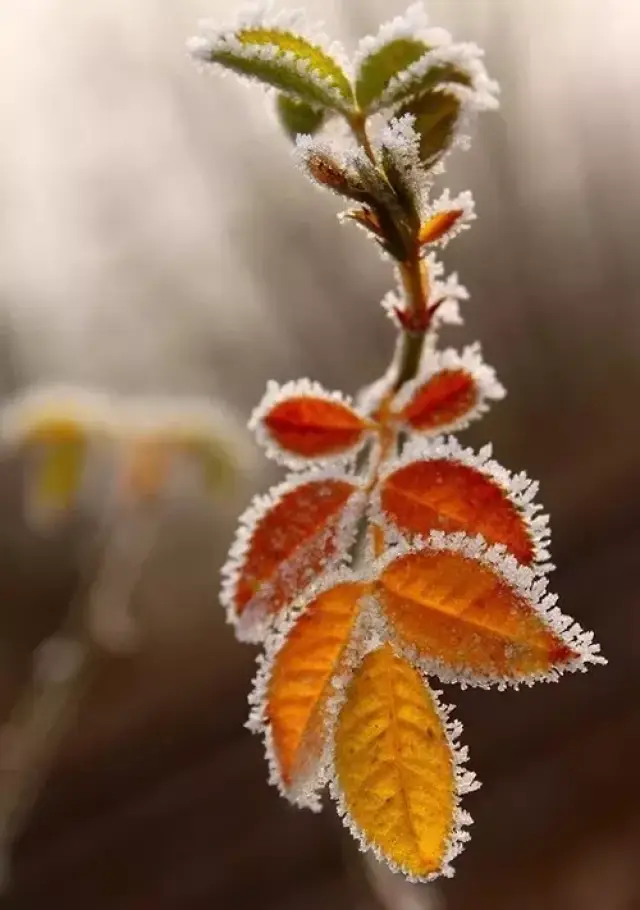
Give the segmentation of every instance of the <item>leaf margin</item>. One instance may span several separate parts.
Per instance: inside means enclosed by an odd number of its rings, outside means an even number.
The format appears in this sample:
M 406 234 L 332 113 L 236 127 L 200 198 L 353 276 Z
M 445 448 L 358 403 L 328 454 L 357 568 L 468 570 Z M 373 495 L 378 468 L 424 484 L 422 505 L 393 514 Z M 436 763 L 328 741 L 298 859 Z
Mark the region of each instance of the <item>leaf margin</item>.
M 348 466 L 353 463 L 371 434 L 371 429 L 366 426 L 370 421 L 357 408 L 350 397 L 339 391 L 329 391 L 316 381 L 302 378 L 281 384 L 274 380 L 269 380 L 264 395 L 251 414 L 248 424 L 249 430 L 253 432 L 257 441 L 271 460 L 295 471 L 306 469 L 313 466 Z M 317 398 L 327 402 L 341 405 L 360 418 L 363 424 L 361 439 L 342 453 L 331 453 L 321 456 L 307 458 L 285 450 L 272 435 L 265 423 L 265 418 L 271 410 L 288 399 L 297 397 L 308 397 Z
M 353 489 L 341 513 L 336 534 L 342 545 L 338 548 L 343 551 L 325 564 L 320 575 L 349 562 L 347 551 L 355 533 L 358 515 L 363 513 L 366 503 L 366 493 L 360 479 L 347 471 L 335 467 L 322 469 L 312 468 L 307 471 L 289 474 L 284 480 L 268 489 L 266 493 L 257 493 L 239 518 L 234 536 L 225 561 L 220 570 L 220 585 L 219 600 L 226 613 L 227 622 L 233 626 L 238 640 L 250 643 L 257 643 L 263 641 L 273 626 L 275 617 L 266 616 L 249 628 L 241 623 L 242 615 L 238 614 L 235 602 L 237 588 L 249 554 L 252 538 L 263 519 L 274 508 L 291 492 L 313 481 L 342 480 L 350 483 Z M 291 609 L 297 598 L 292 598 L 286 610 Z
M 414 645 L 402 642 L 399 636 L 392 631 L 392 623 L 384 614 L 384 608 L 379 604 L 385 625 L 398 652 L 426 677 L 435 676 L 442 684 L 456 684 L 463 688 L 497 688 L 500 692 L 510 688 L 517 690 L 522 684 L 530 687 L 539 682 L 556 682 L 564 673 L 587 672 L 590 664 L 607 665 L 607 660 L 601 653 L 600 645 L 594 641 L 594 633 L 583 629 L 573 617 L 563 614 L 557 606 L 558 596 L 547 591 L 547 576 L 538 576 L 528 567 L 521 564 L 500 545 L 490 545 L 479 535 L 473 537 L 461 532 L 447 534 L 441 531 L 433 531 L 428 538 L 421 538 L 411 543 L 401 541 L 388 549 L 376 562 L 374 572 L 376 580 L 388 566 L 407 555 L 427 551 L 457 553 L 489 569 L 526 602 L 551 633 L 558 638 L 577 655 L 575 659 L 541 674 L 533 674 L 519 678 L 496 678 L 462 670 L 454 670 L 442 662 L 432 658 L 419 656 Z
M 317 598 L 338 585 L 345 583 L 353 583 L 368 586 L 369 582 L 358 574 L 349 566 L 340 566 L 321 575 L 293 605 L 288 614 L 278 620 L 265 639 L 263 653 L 256 658 L 257 670 L 248 700 L 250 707 L 249 717 L 245 725 L 251 732 L 262 737 L 269 770 L 269 784 L 275 786 L 280 794 L 292 804 L 316 812 L 322 811 L 322 792 L 329 780 L 329 766 L 331 753 L 330 728 L 329 718 L 333 716 L 333 701 L 339 693 L 338 683 L 340 678 L 336 673 L 330 682 L 334 693 L 327 701 L 327 714 L 325 718 L 325 741 L 323 751 L 318 761 L 316 779 L 307 783 L 310 792 L 300 794 L 285 785 L 275 748 L 272 725 L 267 715 L 269 686 L 277 658 L 287 643 L 290 634 Z M 349 667 L 361 633 L 363 610 L 354 619 L 349 639 L 343 651 L 344 666 Z M 361 600 L 369 596 L 368 592 L 363 594 Z
M 463 850 L 470 837 L 466 828 L 474 822 L 468 811 L 461 808 L 461 800 L 463 796 L 480 788 L 481 784 L 474 773 L 465 768 L 469 756 L 468 748 L 460 745 L 459 740 L 463 730 L 462 723 L 451 718 L 454 706 L 441 703 L 442 691 L 433 688 L 423 672 L 407 659 L 392 641 L 380 642 L 373 638 L 358 663 L 353 666 L 350 676 L 344 681 L 339 694 L 334 701 L 330 722 L 331 733 L 329 738 L 331 745 L 329 792 L 336 805 L 336 810 L 344 826 L 356 841 L 362 852 L 369 852 L 394 873 L 402 874 L 409 883 L 426 883 L 442 877 L 451 877 L 456 873 L 451 863 Z M 453 800 L 453 812 L 451 832 L 440 870 L 423 876 L 416 875 L 387 857 L 359 826 L 352 817 L 337 773 L 335 755 L 335 734 L 341 711 L 346 701 L 351 680 L 368 655 L 385 647 L 391 648 L 394 654 L 412 667 L 419 676 L 431 699 L 435 711 L 440 720 L 451 758 L 454 785 Z

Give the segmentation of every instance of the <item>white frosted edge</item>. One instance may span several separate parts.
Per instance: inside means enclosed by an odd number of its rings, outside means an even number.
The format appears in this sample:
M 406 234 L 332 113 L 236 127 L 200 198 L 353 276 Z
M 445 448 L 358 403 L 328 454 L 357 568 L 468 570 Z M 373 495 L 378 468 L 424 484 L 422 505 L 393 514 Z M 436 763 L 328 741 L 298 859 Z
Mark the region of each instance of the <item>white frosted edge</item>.
M 76 422 L 90 434 L 98 432 L 111 432 L 118 423 L 120 411 L 116 397 L 107 392 L 60 384 L 51 384 L 31 387 L 21 391 L 4 404 L 0 412 L 0 438 L 3 444 L 10 447 L 19 446 L 45 421 L 62 419 Z
M 498 107 L 497 97 L 499 90 L 498 83 L 489 78 L 483 62 L 483 52 L 477 45 L 467 42 L 462 43 L 446 43 L 435 47 L 427 52 L 417 61 L 398 73 L 389 83 L 380 99 L 379 107 L 393 106 L 400 92 L 413 83 L 418 84 L 432 67 L 444 64 L 451 64 L 463 70 L 470 78 L 472 86 L 461 86 L 466 89 L 465 102 L 478 111 L 494 109 Z
M 358 45 L 354 60 L 354 69 L 358 77 L 364 60 L 375 54 L 386 45 L 394 41 L 402 39 L 412 39 L 430 45 L 447 43 L 451 36 L 443 29 L 429 27 L 429 20 L 423 2 L 418 2 L 411 5 L 404 14 L 382 24 L 376 36 L 367 36 L 361 39 Z
M 198 63 L 211 65 L 211 54 L 218 52 L 230 52 L 250 60 L 277 61 L 291 71 L 307 77 L 337 103 L 343 105 L 347 102 L 331 80 L 320 75 L 315 69 L 311 60 L 300 59 L 294 52 L 281 50 L 276 44 L 250 44 L 240 42 L 237 37 L 238 32 L 253 29 L 264 29 L 285 34 L 292 33 L 308 41 L 334 59 L 343 69 L 347 60 L 344 50 L 339 42 L 330 42 L 322 31 L 321 26 L 308 26 L 303 11 L 276 11 L 273 3 L 258 3 L 242 7 L 233 25 L 221 28 L 208 18 L 197 23 L 201 34 L 187 40 L 187 51 Z M 244 78 L 254 81 L 261 80 L 244 73 Z
M 535 673 L 514 677 L 487 677 L 461 668 L 455 669 L 438 660 L 420 656 L 412 644 L 401 644 L 397 635 L 395 644 L 404 656 L 425 674 L 436 676 L 442 683 L 457 683 L 463 688 L 496 686 L 501 690 L 518 687 L 523 684 L 530 687 L 537 682 L 556 682 L 563 673 L 587 672 L 589 664 L 606 664 L 607 660 L 600 653 L 600 646 L 593 641 L 593 633 L 584 631 L 576 621 L 562 613 L 556 605 L 558 596 L 547 592 L 548 579 L 533 568 L 522 565 L 501 545 L 489 546 L 482 536 L 471 537 L 463 532 L 448 534 L 434 530 L 427 539 L 416 538 L 411 544 L 405 541 L 379 559 L 373 571 L 377 577 L 394 561 L 410 553 L 429 551 L 458 553 L 489 568 L 525 602 L 547 628 L 577 655 L 575 659 L 554 667 L 548 673 Z
M 337 403 L 348 409 L 356 416 L 366 420 L 354 406 L 350 398 L 337 391 L 329 391 L 317 382 L 306 379 L 298 379 L 281 385 L 273 380 L 269 381 L 263 398 L 253 411 L 248 424 L 250 430 L 254 432 L 257 441 L 265 450 L 268 457 L 281 464 L 294 470 L 305 469 L 312 465 L 349 464 L 354 461 L 358 453 L 369 438 L 369 432 L 363 428 L 361 439 L 353 446 L 343 452 L 331 453 L 323 456 L 305 457 L 289 452 L 280 445 L 265 423 L 265 419 L 274 407 L 292 398 L 318 398 L 328 402 Z
M 429 194 L 433 185 L 434 169 L 426 169 L 422 164 L 420 152 L 420 138 L 415 129 L 415 116 L 407 112 L 399 118 L 393 117 L 385 124 L 375 138 L 373 143 L 378 155 L 385 150 L 391 155 L 397 168 L 404 174 L 404 178 L 411 190 L 420 211 L 427 207 Z
M 240 518 L 238 527 L 225 564 L 221 570 L 221 585 L 220 600 L 227 613 L 227 621 L 235 627 L 237 637 L 242 641 L 253 642 L 261 641 L 273 626 L 274 618 L 266 613 L 265 604 L 272 586 L 267 580 L 239 616 L 236 609 L 235 600 L 238 583 L 245 566 L 253 536 L 264 517 L 292 491 L 308 483 L 329 480 L 340 480 L 350 483 L 354 489 L 339 518 L 337 527 L 334 532 L 338 539 L 335 556 L 329 559 L 323 567 L 323 573 L 348 562 L 348 551 L 355 537 L 357 521 L 364 509 L 367 497 L 357 476 L 339 469 L 323 469 L 315 468 L 307 472 L 291 475 L 283 482 L 273 487 L 265 494 L 257 494 Z M 281 565 L 279 572 L 296 569 L 295 557 L 286 567 Z M 302 590 L 291 598 L 292 602 L 303 594 Z
M 488 443 L 477 454 L 470 448 L 465 448 L 453 437 L 437 437 L 431 440 L 418 437 L 408 443 L 400 457 L 386 465 L 381 477 L 381 485 L 390 474 L 414 462 L 444 459 L 464 465 L 480 472 L 500 488 L 522 517 L 534 547 L 534 560 L 530 570 L 537 575 L 547 575 L 554 567 L 550 562 L 550 539 L 549 516 L 542 511 L 542 506 L 534 500 L 539 488 L 538 482 L 530 480 L 524 471 L 515 475 L 491 458 L 492 448 Z M 379 489 L 372 496 L 371 513 L 384 524 L 393 523 L 390 517 L 381 511 Z
M 427 348 L 416 377 L 405 384 L 395 397 L 392 406 L 394 413 L 399 414 L 412 400 L 418 391 L 435 376 L 444 370 L 462 370 L 473 378 L 477 392 L 477 398 L 473 407 L 465 414 L 434 430 L 421 431 L 407 424 L 406 429 L 413 434 L 440 436 L 444 433 L 462 430 L 489 411 L 489 402 L 503 399 L 507 392 L 497 379 L 494 369 L 483 361 L 480 343 L 475 343 L 465 347 L 461 353 L 451 348 L 439 351 Z
M 423 219 L 426 223 L 432 218 L 442 213 L 455 210 L 459 210 L 463 213 L 452 226 L 437 240 L 428 244 L 429 246 L 444 248 L 450 241 L 469 228 L 472 222 L 477 218 L 473 197 L 470 191 L 463 191 L 453 198 L 447 188 L 439 198 L 434 201 L 423 214 Z
M 331 187 L 321 183 L 315 178 L 309 169 L 309 161 L 312 156 L 316 155 L 332 162 L 345 173 L 347 177 L 355 181 L 360 180 L 354 168 L 356 164 L 366 168 L 371 168 L 371 164 L 362 149 L 349 144 L 339 145 L 332 141 L 326 136 L 312 136 L 304 134 L 298 134 L 296 138 L 293 153 L 294 162 L 298 168 L 307 178 L 311 180 L 312 184 L 323 192 L 330 191 L 344 203 L 344 196 Z
M 472 818 L 460 805 L 462 796 L 479 788 L 480 784 L 474 773 L 467 770 L 468 749 L 459 745 L 459 738 L 462 732 L 462 724 L 451 719 L 453 708 L 439 703 L 442 692 L 432 689 L 424 677 L 424 684 L 443 726 L 453 765 L 454 805 L 451 831 L 440 870 L 422 877 L 414 875 L 408 870 L 390 860 L 376 844 L 370 841 L 350 815 L 346 798 L 339 781 L 335 765 L 335 749 L 331 751 L 329 768 L 330 778 L 330 792 L 337 805 L 337 811 L 345 826 L 355 838 L 363 852 L 369 851 L 392 871 L 405 875 L 410 882 L 429 882 L 441 876 L 450 877 L 455 873 L 451 863 L 463 850 L 470 837 L 466 829 L 472 822 Z M 360 655 L 360 660 L 351 668 L 351 672 L 335 683 L 338 693 L 332 703 L 330 721 L 332 732 L 328 738 L 331 744 L 335 743 L 335 730 L 348 693 L 348 688 L 354 673 L 365 654 L 378 649 L 384 643 L 371 637 L 368 648 Z M 392 642 L 396 654 L 403 655 Z
M 267 697 L 272 674 L 279 654 L 286 643 L 291 632 L 301 617 L 319 596 L 337 585 L 350 582 L 358 583 L 363 580 L 347 567 L 340 567 L 324 574 L 308 588 L 304 595 L 295 602 L 289 612 L 277 619 L 265 642 L 264 653 L 257 658 L 257 671 L 249 698 L 250 712 L 246 727 L 252 732 L 262 736 L 269 768 L 269 782 L 291 803 L 317 812 L 321 810 L 321 792 L 326 783 L 330 751 L 327 736 L 322 751 L 317 760 L 293 786 L 286 786 L 283 780 L 274 746 L 272 727 L 267 716 Z M 360 637 L 360 622 L 356 618 L 350 640 L 345 649 L 343 660 L 348 660 L 355 641 Z

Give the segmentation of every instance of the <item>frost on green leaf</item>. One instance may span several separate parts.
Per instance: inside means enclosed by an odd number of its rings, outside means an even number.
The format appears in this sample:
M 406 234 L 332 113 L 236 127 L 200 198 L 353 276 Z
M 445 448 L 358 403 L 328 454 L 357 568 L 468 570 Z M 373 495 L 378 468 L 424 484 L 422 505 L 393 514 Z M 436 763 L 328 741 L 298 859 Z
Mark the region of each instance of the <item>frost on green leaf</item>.
M 347 77 L 337 62 L 323 49 L 304 37 L 280 28 L 255 26 L 191 39 L 188 46 L 193 56 L 201 61 L 218 64 L 233 71 L 271 86 L 288 95 L 314 105 L 346 113 L 353 108 L 352 88 Z
M 422 41 L 409 38 L 398 38 L 379 48 L 369 55 L 363 58 L 360 64 L 355 85 L 356 100 L 361 110 L 367 112 L 375 107 L 392 79 L 412 64 L 416 62 L 427 52 L 428 48 Z
M 432 91 L 423 95 L 415 102 L 402 108 L 398 113 L 399 117 L 409 114 L 415 117 L 413 127 L 419 138 L 419 156 L 424 165 L 431 167 L 441 158 L 450 147 L 456 132 L 456 128 L 461 111 L 461 102 L 456 96 L 445 91 Z
M 440 55 L 428 51 L 414 66 L 404 71 L 392 81 L 387 90 L 381 98 L 381 105 L 387 107 L 410 104 L 418 101 L 424 94 L 442 86 L 453 84 L 472 88 L 472 77 L 461 68 L 445 60 L 438 59 Z
M 297 135 L 312 135 L 321 128 L 326 119 L 327 112 L 321 108 L 310 105 L 303 101 L 281 93 L 276 100 L 276 109 L 281 125 L 290 138 L 295 139 Z

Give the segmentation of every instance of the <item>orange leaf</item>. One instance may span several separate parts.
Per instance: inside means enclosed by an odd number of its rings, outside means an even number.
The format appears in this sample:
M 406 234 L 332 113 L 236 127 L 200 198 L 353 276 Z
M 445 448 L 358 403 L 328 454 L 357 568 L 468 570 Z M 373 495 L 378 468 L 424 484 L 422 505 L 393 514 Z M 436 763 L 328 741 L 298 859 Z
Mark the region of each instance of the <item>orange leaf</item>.
M 248 427 L 255 431 L 259 442 L 266 447 L 268 455 L 278 461 L 293 468 L 303 467 L 312 462 L 324 462 L 343 456 L 350 456 L 363 441 L 370 424 L 353 409 L 350 404 L 337 393 L 326 392 L 319 384 L 300 379 L 280 387 L 276 382 L 269 382 L 265 396 L 253 413 Z
M 582 669 L 586 661 L 599 662 L 591 638 L 574 624 L 567 635 L 563 630 L 572 623 L 554 608 L 555 598 L 545 594 L 545 579 L 533 581 L 533 573 L 518 568 L 509 557 L 502 557 L 463 535 L 454 535 L 393 559 L 381 572 L 375 586 L 375 595 L 400 642 L 426 672 L 438 674 L 444 681 L 459 680 L 467 684 L 514 683 L 556 678 L 562 670 Z
M 502 544 L 522 563 L 529 565 L 549 555 L 545 547 L 548 536 L 546 516 L 534 517 L 537 507 L 531 505 L 529 492 L 536 489 L 529 482 L 517 488 L 509 474 L 493 462 L 487 463 L 450 440 L 443 444 L 422 445 L 421 457 L 414 459 L 410 457 L 417 448 L 409 449 L 406 457 L 382 479 L 379 490 L 379 507 L 383 516 L 405 535 L 427 537 L 434 529 L 448 532 L 463 531 L 470 535 L 481 535 L 489 544 Z
M 317 470 L 275 487 L 267 497 L 258 497 L 243 517 L 228 561 L 222 571 L 224 581 L 221 598 L 228 610 L 231 621 L 238 624 L 237 632 L 241 639 L 257 640 L 262 637 L 270 619 L 289 605 L 324 570 L 345 558 L 365 497 L 353 477 L 338 472 L 322 474 Z
M 250 699 L 258 705 L 249 725 L 265 731 L 268 752 L 271 756 L 272 774 L 282 792 L 294 801 L 314 806 L 317 800 L 314 790 L 322 764 L 325 746 L 327 700 L 334 693 L 332 679 L 344 669 L 345 653 L 352 637 L 359 599 L 365 594 L 369 587 L 367 583 L 333 579 L 330 587 L 315 594 L 288 632 L 278 638 L 273 654 L 268 653 L 261 672 L 256 680 L 255 695 Z
M 421 226 L 418 239 L 421 246 L 436 242 L 444 237 L 465 213 L 463 209 L 455 209 L 451 210 L 438 212 L 434 215 L 425 223 Z
M 461 354 L 452 349 L 429 353 L 422 365 L 418 376 L 398 393 L 392 403 L 392 409 L 396 418 L 418 432 L 435 433 L 449 432 L 462 429 L 486 412 L 489 400 L 497 400 L 504 397 L 505 391 L 496 378 L 494 370 L 483 362 L 479 345 L 475 344 L 466 347 Z
M 459 775 L 456 766 L 456 756 L 442 710 L 417 671 L 387 645 L 367 655 L 353 676 L 337 720 L 335 736 L 335 795 L 350 824 L 365 846 L 370 847 L 396 871 L 402 871 L 414 880 L 427 880 L 450 870 L 449 861 L 458 853 L 465 838 L 459 827 L 471 819 L 457 811 Z M 472 789 L 472 782 L 459 789 Z

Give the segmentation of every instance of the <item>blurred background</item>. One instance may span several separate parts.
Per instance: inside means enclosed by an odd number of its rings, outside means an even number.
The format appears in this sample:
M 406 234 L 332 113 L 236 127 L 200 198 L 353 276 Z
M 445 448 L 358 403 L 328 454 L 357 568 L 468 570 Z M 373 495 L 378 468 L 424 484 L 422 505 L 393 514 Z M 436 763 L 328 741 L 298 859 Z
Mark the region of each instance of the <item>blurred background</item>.
M 640 613 L 638 607 L 640 552 L 640 311 L 638 62 L 640 9 L 628 0 L 431 0 L 432 21 L 486 47 L 489 72 L 502 82 L 502 110 L 482 117 L 471 151 L 451 159 L 446 180 L 453 190 L 473 189 L 479 214 L 477 225 L 447 250 L 446 261 L 471 291 L 464 328 L 450 329 L 447 340 L 457 346 L 480 337 L 510 396 L 464 438 L 474 446 L 491 438 L 499 461 L 541 479 L 542 499 L 552 516 L 555 585 L 565 610 L 595 632 L 610 665 L 550 686 L 518 692 L 451 692 L 483 789 L 467 799 L 476 824 L 454 879 L 436 887 L 407 886 L 363 859 L 330 808 L 319 817 L 292 809 L 267 784 L 261 744 L 243 728 L 255 653 L 235 641 L 217 602 L 218 576 L 240 507 L 278 473 L 265 466 L 246 476 L 234 504 L 176 509 L 167 516 L 136 593 L 145 633 L 139 654 L 103 660 L 15 853 L 15 880 L 0 905 L 19 910 L 200 910 L 449 909 L 454 910 L 632 910 L 640 907 L 640 790 L 634 776 L 640 759 Z M 208 395 L 247 416 L 268 380 L 307 376 L 352 393 L 386 369 L 393 333 L 378 304 L 393 278 L 360 231 L 335 223 L 333 199 L 324 199 L 292 166 L 289 150 L 259 89 L 198 73 L 182 50 L 200 15 L 229 20 L 237 5 L 229 0 L 8 0 L 0 6 L 0 383 L 5 397 L 33 380 L 77 382 L 121 391 Z M 82 582 L 78 556 L 79 521 L 44 537 L 25 524 L 20 489 L 21 465 L 6 463 L 0 477 L 0 709 L 5 716 L 28 674 L 30 650 L 56 627 Z M 309 15 L 352 49 L 360 36 L 405 9 L 400 0 L 305 0 Z

